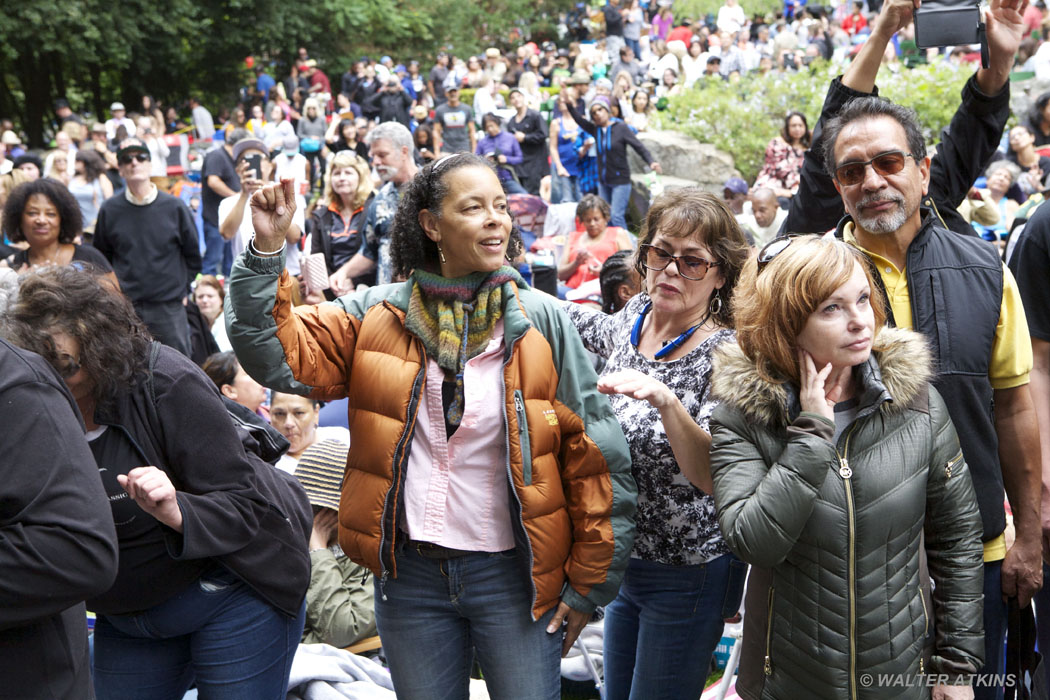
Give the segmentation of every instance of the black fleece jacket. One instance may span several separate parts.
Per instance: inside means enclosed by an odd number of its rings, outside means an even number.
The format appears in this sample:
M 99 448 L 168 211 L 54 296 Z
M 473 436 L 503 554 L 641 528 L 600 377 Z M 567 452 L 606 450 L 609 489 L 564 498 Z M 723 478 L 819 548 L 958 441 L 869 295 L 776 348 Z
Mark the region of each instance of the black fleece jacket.
M 177 501 L 183 516 L 183 534 L 166 528 L 162 545 L 170 557 L 177 560 L 217 559 L 276 608 L 290 615 L 297 614 L 309 585 L 310 569 L 308 542 L 313 516 L 305 493 L 294 479 L 246 451 L 215 385 L 196 365 L 173 349 L 160 345 L 154 365 L 152 386 L 144 379 L 122 391 L 112 402 L 96 409 L 95 422 L 124 430 L 148 463 L 166 471 L 177 490 Z M 145 569 L 133 572 L 144 586 L 159 585 Z
M 0 464 L 0 627 L 0 693 L 3 697 L 80 699 L 92 697 L 83 601 L 109 588 L 117 572 L 117 541 L 110 509 L 76 406 L 63 382 L 43 358 L 0 340 Z

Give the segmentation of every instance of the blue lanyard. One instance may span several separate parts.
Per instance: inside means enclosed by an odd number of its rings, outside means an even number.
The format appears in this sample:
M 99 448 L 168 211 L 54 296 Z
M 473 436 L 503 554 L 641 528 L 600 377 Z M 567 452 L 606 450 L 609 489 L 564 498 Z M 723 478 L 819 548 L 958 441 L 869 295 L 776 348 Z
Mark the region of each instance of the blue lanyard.
M 699 323 L 693 326 L 682 333 L 675 339 L 665 344 L 659 351 L 654 354 L 654 359 L 660 360 L 669 355 L 686 342 L 695 332 L 699 328 L 707 321 L 709 316 L 707 316 Z M 630 337 L 632 345 L 637 349 L 640 340 L 640 336 L 645 317 L 652 307 L 652 303 L 650 300 L 645 306 L 639 314 L 633 326 Z

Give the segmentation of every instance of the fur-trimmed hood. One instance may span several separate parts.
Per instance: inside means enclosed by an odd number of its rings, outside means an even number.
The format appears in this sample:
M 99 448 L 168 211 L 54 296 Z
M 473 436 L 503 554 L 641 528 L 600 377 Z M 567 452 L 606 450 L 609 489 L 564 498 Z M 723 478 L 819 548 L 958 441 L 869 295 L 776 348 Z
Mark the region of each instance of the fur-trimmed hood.
M 862 400 L 880 397 L 879 408 L 887 414 L 902 411 L 921 395 L 933 374 L 931 353 L 923 336 L 913 331 L 884 326 L 876 335 L 871 356 L 867 364 L 861 366 Z M 774 383 L 761 379 L 754 364 L 745 355 L 737 343 L 722 343 L 714 353 L 713 362 L 712 394 L 714 398 L 738 409 L 750 420 L 767 425 L 786 426 L 798 411 L 797 389 L 785 383 Z

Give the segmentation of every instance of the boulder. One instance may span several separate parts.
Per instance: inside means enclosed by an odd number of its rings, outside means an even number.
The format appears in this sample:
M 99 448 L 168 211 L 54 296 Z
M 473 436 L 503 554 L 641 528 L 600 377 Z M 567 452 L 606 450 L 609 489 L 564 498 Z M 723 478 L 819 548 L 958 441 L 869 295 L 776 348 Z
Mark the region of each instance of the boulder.
M 632 231 L 638 232 L 654 196 L 650 190 L 648 174 L 635 172 L 631 177 L 632 183 L 632 191 L 627 216 L 629 227 Z M 687 187 L 695 187 L 701 184 L 696 181 L 672 176 L 664 175 L 658 179 L 663 191 Z M 718 193 L 722 192 L 719 185 Z
M 730 177 L 739 176 L 731 156 L 709 144 L 703 144 L 688 136 L 675 131 L 646 131 L 638 134 L 639 139 L 647 147 L 661 167 L 664 175 L 679 181 L 690 181 L 706 190 L 720 194 L 722 190 L 722 186 Z M 644 163 L 633 149 L 628 148 L 628 156 L 632 173 L 639 174 L 646 172 L 648 164 Z
M 1017 116 L 1018 123 L 1024 123 L 1029 111 L 1040 95 L 1050 90 L 1050 81 L 1039 81 L 1033 77 L 1025 80 L 1010 82 L 1010 105 L 1011 113 Z

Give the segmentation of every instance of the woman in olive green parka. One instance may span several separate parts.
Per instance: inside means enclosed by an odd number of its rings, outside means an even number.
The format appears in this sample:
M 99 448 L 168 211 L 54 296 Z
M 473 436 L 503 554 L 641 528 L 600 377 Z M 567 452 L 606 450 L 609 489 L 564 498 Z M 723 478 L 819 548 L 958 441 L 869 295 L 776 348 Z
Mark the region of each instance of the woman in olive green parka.
M 712 472 L 720 525 L 731 550 L 753 566 L 748 586 L 738 693 L 747 699 L 929 698 L 928 673 L 958 685 L 931 684 L 934 698 L 973 698 L 967 677 L 981 667 L 983 651 L 981 526 L 972 483 L 945 405 L 930 383 L 931 360 L 923 338 L 910 331 L 883 327 L 882 297 L 859 253 L 846 243 L 811 236 L 777 240 L 746 265 L 736 297 L 737 345 L 724 345 L 715 359 L 713 394 L 722 402 L 712 417 Z M 920 550 L 924 545 L 933 586 L 931 611 L 920 574 Z

